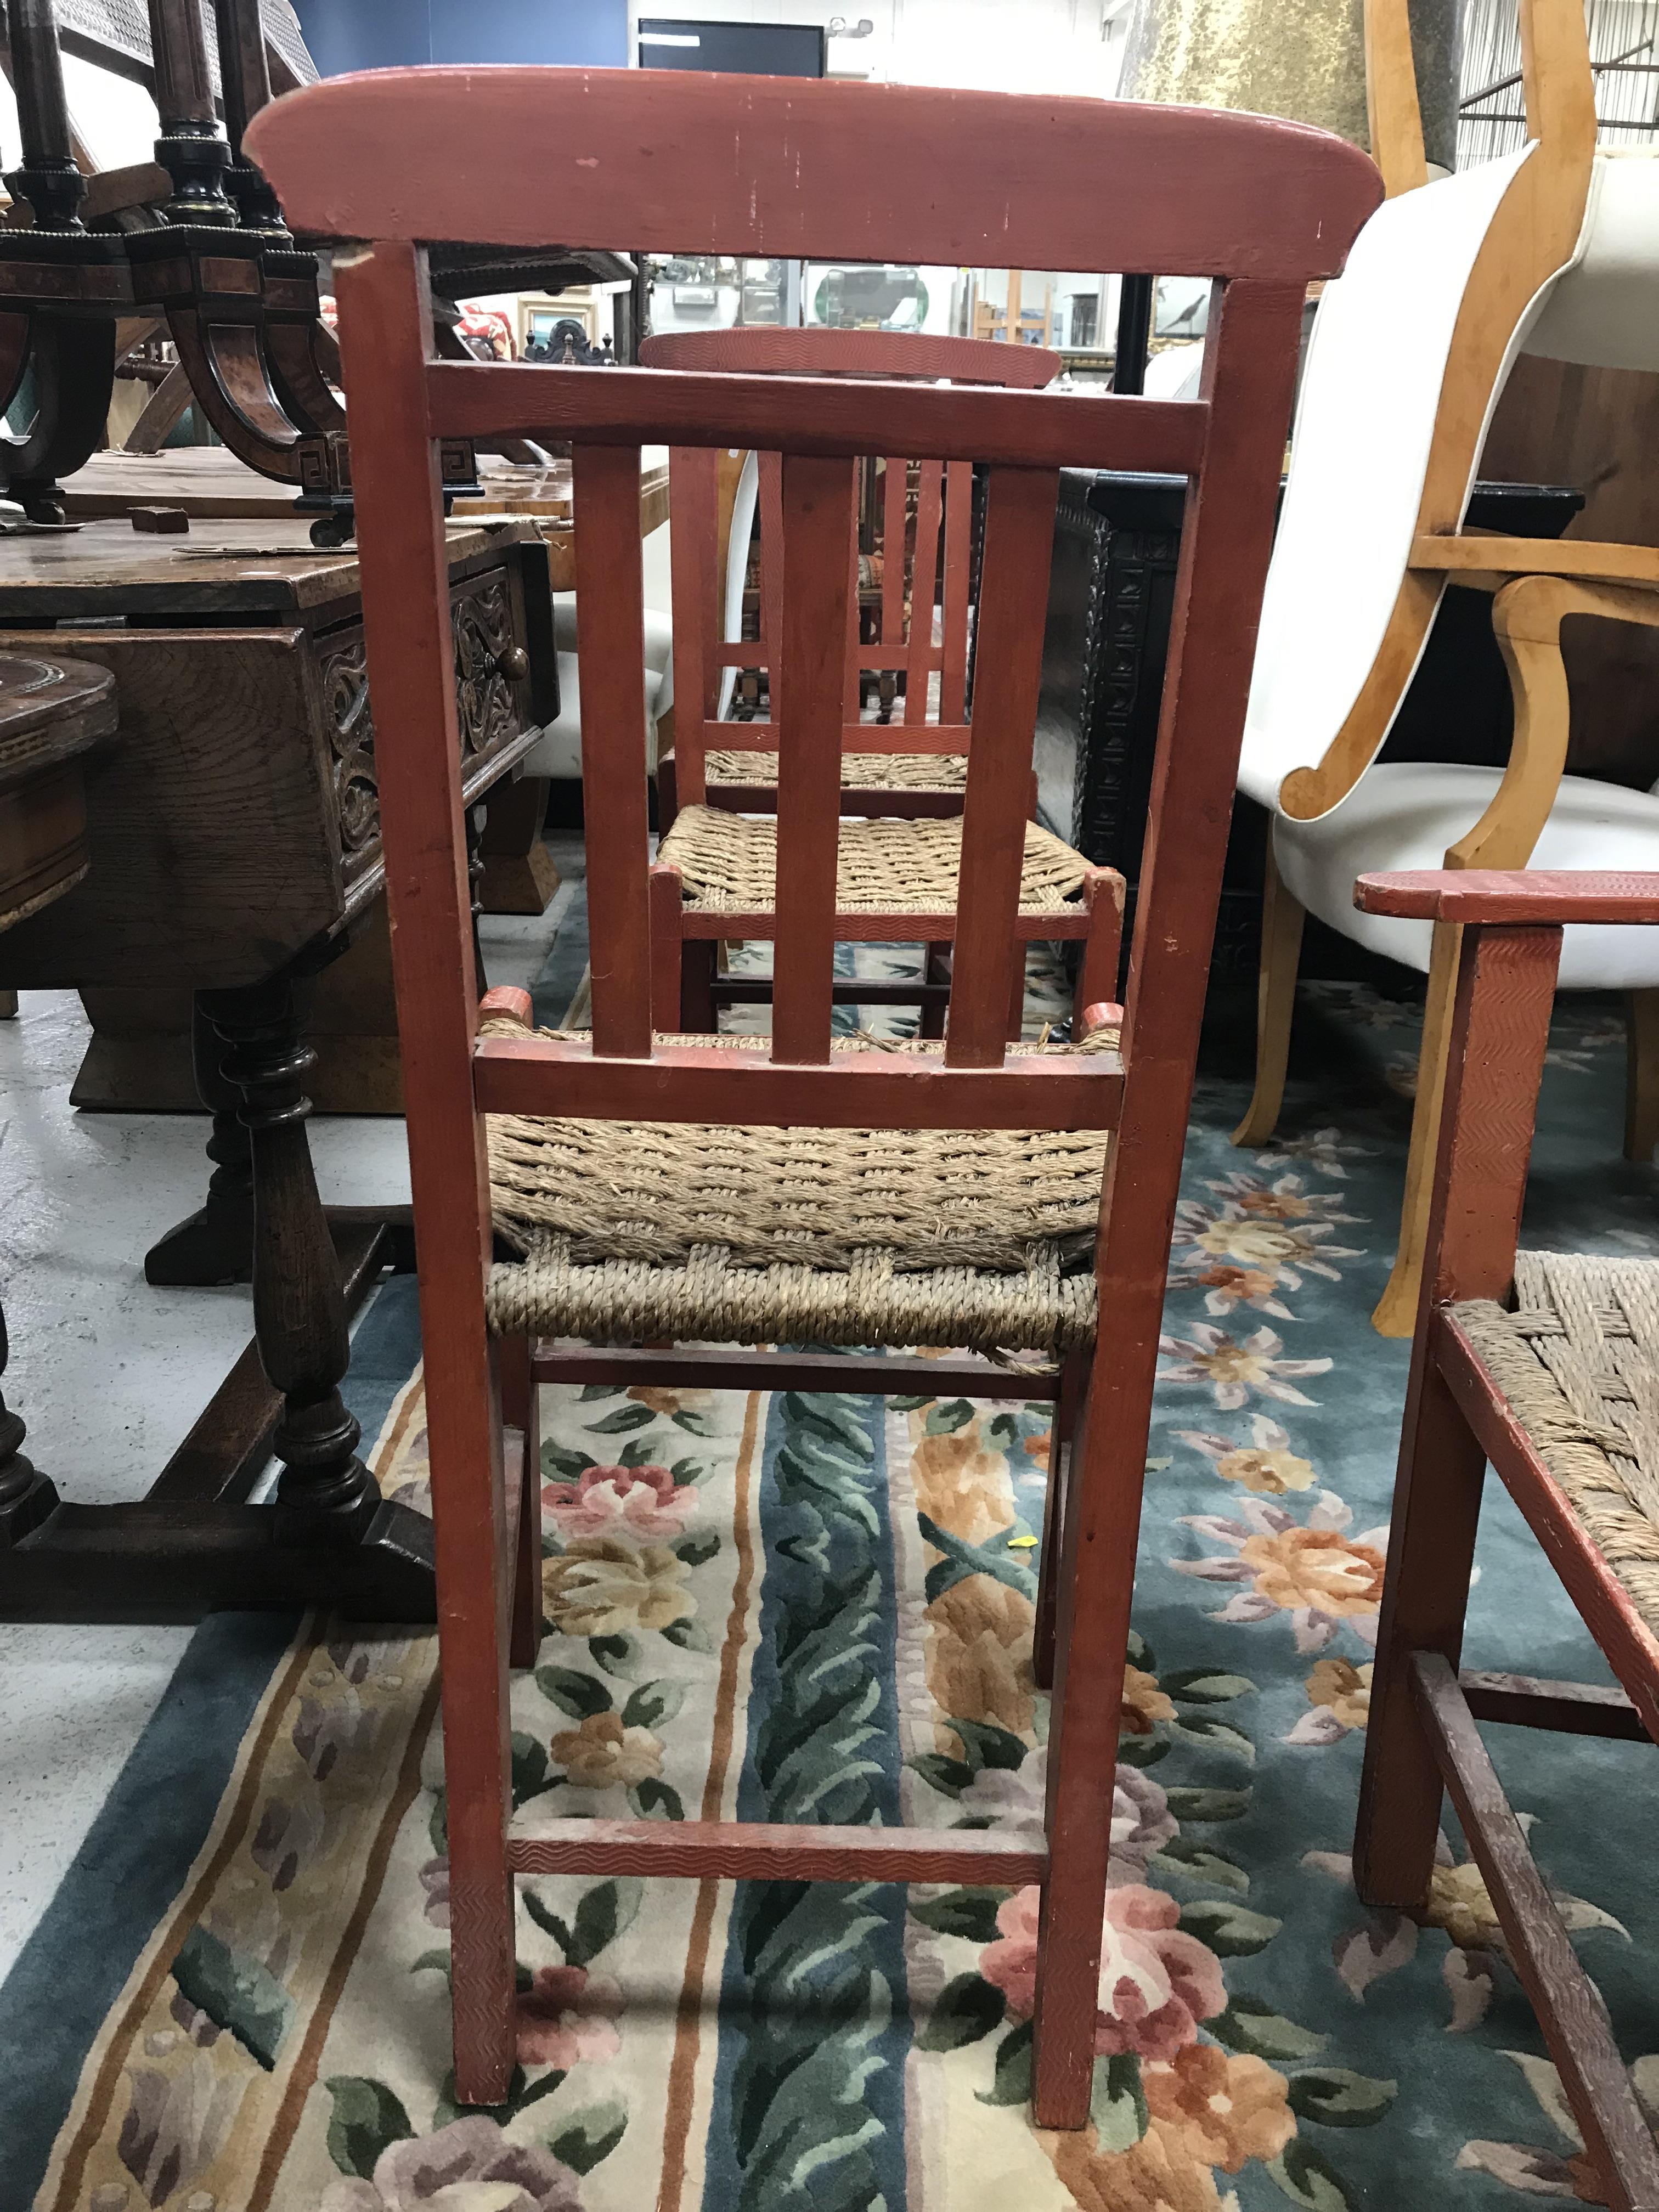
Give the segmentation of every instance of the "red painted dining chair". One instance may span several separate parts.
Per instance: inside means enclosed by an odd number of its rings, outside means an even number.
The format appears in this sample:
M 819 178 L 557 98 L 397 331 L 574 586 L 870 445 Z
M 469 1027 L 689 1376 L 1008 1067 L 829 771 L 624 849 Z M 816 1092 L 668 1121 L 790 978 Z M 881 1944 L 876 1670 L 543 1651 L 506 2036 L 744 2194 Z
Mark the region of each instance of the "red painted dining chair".
M 323 82 L 266 108 L 246 141 L 299 228 L 371 244 L 335 258 L 395 956 L 420 1280 L 443 1671 L 457 2096 L 499 2101 L 514 2064 L 515 1873 L 1042 1884 L 1033 2106 L 1042 2125 L 1078 2129 L 1088 2119 L 1115 1754 L 1139 1507 L 1168 1247 L 1253 647 L 1307 282 L 1335 274 L 1380 185 L 1364 155 L 1304 126 L 1218 111 L 711 75 L 510 69 L 395 70 Z M 868 1349 L 924 1342 L 1078 1353 L 1108 1334 L 1048 1516 L 1055 1658 L 1047 1834 L 585 1820 L 514 1827 L 507 1815 L 508 1619 L 521 1662 L 538 1626 L 524 1598 L 536 1557 L 538 1469 L 526 1445 L 510 1470 L 518 1547 L 509 1547 L 501 1411 L 533 1437 L 533 1375 L 578 1372 L 544 1340 L 577 1335 L 600 1347 L 571 1361 L 684 1363 L 664 1339 L 799 1343 L 797 1316 L 837 1315 L 865 1353 L 837 1363 L 842 1388 L 913 1389 L 914 1367 Z M 448 363 L 430 358 L 423 240 L 432 238 L 945 264 L 1139 268 L 1216 280 L 1202 397 L 1188 404 L 850 380 Z M 653 1035 L 641 692 L 638 447 L 662 441 L 781 452 L 785 576 L 778 781 L 777 985 L 771 1039 L 680 1040 Z M 513 430 L 572 441 L 577 511 L 594 1028 L 580 1036 L 478 1033 L 436 440 Z M 984 578 L 947 1037 L 893 1052 L 831 1037 L 853 470 L 870 450 L 987 465 Z M 1191 482 L 1127 1009 L 1075 1048 L 1006 1046 L 1050 539 L 1061 464 L 1175 471 Z M 797 1158 L 810 1143 L 833 1186 L 822 1220 L 804 1223 L 763 1172 L 740 1182 L 759 1203 L 731 1219 L 732 1176 L 699 1180 L 696 1155 Z M 1094 1158 L 1050 1205 L 1035 1169 L 1065 1137 Z M 544 1160 L 498 1181 L 492 1212 L 488 1117 Z M 709 1379 L 767 1373 L 761 1354 L 714 1352 Z M 527 1246 L 522 1261 L 491 1269 L 495 1218 Z M 896 1180 L 885 1210 L 861 1182 L 873 1158 Z
M 734 486 L 724 479 L 738 458 L 685 445 L 670 451 L 677 714 L 674 747 L 657 762 L 660 866 L 679 871 L 678 910 L 666 879 L 657 886 L 656 927 L 664 949 L 678 936 L 678 1024 L 712 1030 L 721 1006 L 771 1001 L 770 981 L 720 974 L 717 954 L 730 936 L 720 907 L 738 902 L 737 883 L 769 832 L 726 817 L 776 815 L 776 720 L 731 721 L 737 670 L 774 672 L 782 612 L 781 457 L 774 452 L 744 456 Z M 854 484 L 854 509 L 880 516 L 881 577 L 860 590 L 861 551 L 854 545 L 850 583 L 842 814 L 869 820 L 855 832 L 866 876 L 889 848 L 910 881 L 917 879 L 919 834 L 898 823 L 961 817 L 964 790 L 973 620 L 973 463 L 866 456 Z M 758 326 L 653 336 L 641 349 L 645 366 L 697 373 L 882 377 L 1021 390 L 1042 389 L 1060 372 L 1060 356 L 1042 349 L 927 334 Z M 921 1005 L 921 1035 L 943 1035 L 950 944 L 923 939 L 926 948 L 917 981 L 838 981 L 836 1003 Z M 1069 888 L 1055 935 L 1090 933 L 1095 898 L 1115 889 L 1082 856 L 1039 830 L 1043 861 Z M 871 672 L 904 684 L 898 722 L 861 720 L 860 683 Z M 756 519 L 759 521 L 759 635 L 741 641 L 742 580 Z M 1115 987 L 1115 948 L 1103 945 L 1097 973 L 1079 980 L 1079 1009 Z M 941 901 L 955 904 L 951 869 L 959 831 L 937 829 L 919 836 L 944 861 Z M 863 900 L 839 917 L 843 941 L 872 939 Z M 1025 995 L 1021 971 L 1011 1000 L 1010 1036 L 1018 1036 Z M 1036 772 L 1028 811 L 1036 820 Z M 919 934 L 914 918 L 899 934 Z

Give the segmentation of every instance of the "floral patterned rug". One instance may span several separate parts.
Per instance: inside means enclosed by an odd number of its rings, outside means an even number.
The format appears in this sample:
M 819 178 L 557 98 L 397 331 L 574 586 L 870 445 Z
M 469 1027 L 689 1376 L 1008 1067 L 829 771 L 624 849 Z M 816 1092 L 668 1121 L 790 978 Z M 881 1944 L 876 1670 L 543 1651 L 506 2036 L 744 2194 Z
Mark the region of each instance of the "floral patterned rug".
M 1360 1905 L 1347 1867 L 1406 1351 L 1370 1331 L 1397 1218 L 1415 1010 L 1330 986 L 1304 994 L 1301 1065 L 1279 1143 L 1250 1155 L 1227 1143 L 1245 1091 L 1230 1069 L 1200 1079 L 1174 1254 L 1118 1771 L 1091 2126 L 1076 2136 L 1034 2131 L 1028 2117 L 1036 1892 L 538 1879 L 521 1887 L 520 2069 L 499 2111 L 458 2112 L 449 2076 L 444 1807 L 432 1639 L 299 1626 L 284 1651 L 266 1650 L 208 1826 L 89 2033 L 30 2093 L 42 2156 L 0 2204 L 65 2212 L 1208 2212 L 1595 2201 L 1582 2148 L 1482 1887 L 1450 1820 L 1425 1926 Z M 547 1640 L 514 1695 L 514 1799 L 523 1814 L 1037 1826 L 1047 1715 L 1029 1675 L 1034 1569 L 1049 1443 L 1046 1410 L 939 1400 L 638 1389 L 544 1393 Z M 1659 2011 L 1643 1747 L 1493 1729 L 1492 1747 L 1613 2016 L 1640 2094 L 1659 2112 Z M 1608 1007 L 1564 1005 L 1549 1075 L 1528 1240 L 1654 1250 L 1652 1171 L 1617 1159 L 1623 1058 Z M 1476 1664 L 1606 1679 L 1588 1638 L 1502 1494 L 1486 1509 L 1470 1645 Z M 425 1482 L 419 1378 L 392 1406 L 377 1452 L 384 1486 L 414 1499 Z M 150 1765 L 149 1789 L 118 1797 L 124 1832 L 160 1850 L 171 1802 Z M 66 1988 L 101 1942 L 97 1910 L 52 1925 Z

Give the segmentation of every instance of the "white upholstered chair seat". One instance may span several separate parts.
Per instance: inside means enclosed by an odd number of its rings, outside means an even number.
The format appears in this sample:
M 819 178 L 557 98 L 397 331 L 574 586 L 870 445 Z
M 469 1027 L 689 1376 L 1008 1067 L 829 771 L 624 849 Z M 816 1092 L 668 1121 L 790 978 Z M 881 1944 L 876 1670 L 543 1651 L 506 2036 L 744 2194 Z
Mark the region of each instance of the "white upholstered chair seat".
M 1429 965 L 1431 925 L 1360 913 L 1353 905 L 1353 884 L 1360 873 L 1440 867 L 1448 848 L 1474 826 L 1498 788 L 1502 772 L 1494 768 L 1428 763 L 1382 763 L 1370 769 L 1340 808 L 1316 821 L 1299 822 L 1280 816 L 1273 824 L 1274 854 L 1283 882 L 1297 901 L 1347 939 L 1425 973 Z M 1659 871 L 1659 795 L 1566 775 L 1528 866 L 1546 870 Z M 1562 988 L 1621 990 L 1659 988 L 1659 932 L 1634 927 L 1579 927 L 1565 930 L 1559 981 Z
M 564 592 L 552 594 L 561 711 L 525 759 L 524 773 L 566 781 L 581 777 L 580 681 L 577 647 L 576 593 Z M 657 754 L 657 721 L 673 706 L 672 628 L 669 616 L 647 609 L 644 611 L 642 647 L 645 667 L 645 735 L 647 769 L 654 770 Z

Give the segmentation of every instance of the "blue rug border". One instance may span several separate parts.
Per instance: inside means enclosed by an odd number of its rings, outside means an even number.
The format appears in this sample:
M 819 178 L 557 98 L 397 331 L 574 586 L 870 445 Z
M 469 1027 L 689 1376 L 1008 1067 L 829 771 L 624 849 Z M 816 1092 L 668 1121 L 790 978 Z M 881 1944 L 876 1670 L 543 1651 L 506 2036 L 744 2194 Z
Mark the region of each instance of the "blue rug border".
M 5 2144 L 0 2212 L 29 2212 L 75 2094 L 87 2053 L 160 1920 L 179 1893 L 212 1826 L 251 1719 L 302 1616 L 284 1613 L 225 1612 L 208 1617 L 193 1634 L 162 1696 L 47 1907 L 0 1987 L 0 2046 L 9 2056 L 0 2076 L 0 2142 Z M 416 1278 L 392 1276 L 378 1291 L 356 1331 L 343 1396 L 372 1442 L 418 1361 L 420 1346 Z

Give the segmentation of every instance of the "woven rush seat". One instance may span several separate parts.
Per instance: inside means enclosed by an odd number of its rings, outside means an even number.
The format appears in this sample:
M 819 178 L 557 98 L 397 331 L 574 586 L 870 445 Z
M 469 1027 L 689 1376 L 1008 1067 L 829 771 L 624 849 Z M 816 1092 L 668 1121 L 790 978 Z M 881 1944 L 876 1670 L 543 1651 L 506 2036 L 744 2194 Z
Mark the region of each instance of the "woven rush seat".
M 963 793 L 966 787 L 967 756 L 961 754 L 848 753 L 842 760 L 842 788 Z M 709 786 L 775 786 L 778 776 L 776 751 L 721 750 L 705 756 L 705 780 Z
M 961 817 L 914 820 L 843 820 L 840 825 L 836 904 L 841 913 L 939 913 L 956 906 L 963 827 Z M 756 913 L 772 910 L 775 902 L 776 823 L 694 805 L 681 811 L 659 849 L 659 860 L 678 868 L 685 883 L 687 911 Z M 1020 913 L 1063 913 L 1074 903 L 1088 869 L 1083 856 L 1038 824 L 1026 824 Z
M 1092 1255 L 1107 1138 L 1103 1133 L 901 1131 L 714 1127 L 491 1115 L 487 1129 L 494 1225 L 523 1256 L 492 1268 L 487 1302 L 491 1330 L 628 1344 L 647 1340 L 951 1345 L 987 1352 L 1036 1351 L 1056 1357 L 1092 1339 L 1097 1306 Z M 1116 1034 L 1098 1031 L 1083 1045 L 1025 1048 L 1054 1054 L 1113 1048 Z M 765 1049 L 765 1039 L 729 1036 L 717 1042 L 735 1049 Z M 837 1050 L 893 1049 L 853 1038 Z M 896 1049 L 938 1052 L 939 1046 L 911 1042 Z
M 1581 1523 L 1650 1628 L 1659 1635 L 1659 1261 L 1522 1252 L 1516 1257 L 1516 1310 L 1510 1313 L 1490 1301 L 1462 1302 L 1451 1310 Z

